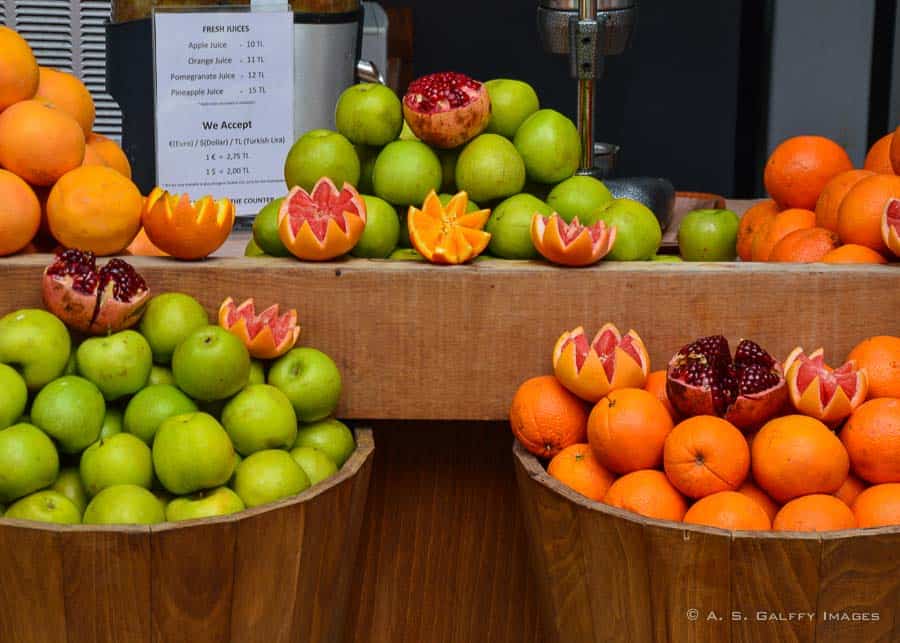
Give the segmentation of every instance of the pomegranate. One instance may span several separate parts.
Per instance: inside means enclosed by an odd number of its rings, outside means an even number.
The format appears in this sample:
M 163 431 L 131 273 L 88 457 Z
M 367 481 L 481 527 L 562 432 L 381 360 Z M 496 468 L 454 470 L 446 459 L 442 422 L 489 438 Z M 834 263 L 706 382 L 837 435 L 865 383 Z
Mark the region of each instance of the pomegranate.
M 58 254 L 54 262 L 45 269 L 42 284 L 43 298 L 46 308 L 72 328 L 87 334 L 100 335 L 125 329 L 133 326 L 139 321 L 150 293 L 145 280 L 126 262 L 115 257 L 98 269 L 94 252 L 69 249 Z
M 741 429 L 748 430 L 760 426 L 779 412 L 787 400 L 787 390 L 781 365 L 755 342 L 745 339 L 740 342 L 732 359 L 728 340 L 719 335 L 699 339 L 678 351 L 669 362 L 667 373 L 667 396 L 677 411 L 684 416 L 711 415 L 723 417 Z
M 451 149 L 464 144 L 485 130 L 491 115 L 490 99 L 486 87 L 481 83 L 459 72 L 442 72 L 424 76 L 411 83 L 403 100 L 403 110 L 405 119 L 413 133 L 425 143 L 438 148 Z

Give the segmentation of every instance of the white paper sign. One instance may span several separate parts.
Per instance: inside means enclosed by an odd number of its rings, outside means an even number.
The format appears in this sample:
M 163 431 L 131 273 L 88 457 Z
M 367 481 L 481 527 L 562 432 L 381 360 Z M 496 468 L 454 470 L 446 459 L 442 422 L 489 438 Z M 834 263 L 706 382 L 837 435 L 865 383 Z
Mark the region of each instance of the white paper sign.
M 210 11 L 206 12 L 154 12 L 157 184 L 176 193 L 188 192 L 193 200 L 207 194 L 233 199 L 238 215 L 255 215 L 264 204 L 286 193 L 283 175 L 284 160 L 293 141 L 293 14 L 289 12 Z

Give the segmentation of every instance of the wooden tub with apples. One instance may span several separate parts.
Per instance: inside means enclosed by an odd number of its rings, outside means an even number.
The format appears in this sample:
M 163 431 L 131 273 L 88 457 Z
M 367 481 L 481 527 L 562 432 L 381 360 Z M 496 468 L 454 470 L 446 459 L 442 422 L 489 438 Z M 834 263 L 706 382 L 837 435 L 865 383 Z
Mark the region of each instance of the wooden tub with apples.
M 900 526 L 817 533 L 735 531 L 652 519 L 588 499 L 549 475 L 542 464 L 517 441 L 513 449 L 519 493 L 529 538 L 529 552 L 539 594 L 545 643 L 581 643 L 605 641 L 709 642 L 734 641 L 789 641 L 827 643 L 863 643 L 898 640 L 900 621 Z
M 356 578 L 353 567 L 367 495 L 374 446 L 370 429 L 355 430 L 357 449 L 337 474 L 293 497 L 223 517 L 148 526 L 60 526 L 0 518 L 0 641 L 12 643 L 110 643 L 114 642 L 267 643 L 298 641 L 328 643 L 342 640 L 352 586 Z

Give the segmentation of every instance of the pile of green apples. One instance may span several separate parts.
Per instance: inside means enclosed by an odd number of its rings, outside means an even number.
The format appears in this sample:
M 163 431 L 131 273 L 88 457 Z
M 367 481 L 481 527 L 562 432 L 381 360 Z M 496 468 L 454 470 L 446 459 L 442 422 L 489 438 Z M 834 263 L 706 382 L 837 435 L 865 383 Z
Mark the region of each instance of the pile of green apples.
M 290 497 L 336 473 L 356 448 L 353 435 L 346 425 L 331 418 L 341 393 L 341 376 L 337 365 L 326 354 L 308 347 L 295 348 L 268 364 L 251 358 L 243 342 L 223 328 L 210 324 L 206 311 L 195 298 L 182 293 L 165 293 L 150 300 L 137 329 L 86 339 L 76 346 L 66 326 L 53 314 L 41 309 L 20 309 L 0 318 L 0 509 L 7 518 L 66 524 L 149 524 L 225 515 Z

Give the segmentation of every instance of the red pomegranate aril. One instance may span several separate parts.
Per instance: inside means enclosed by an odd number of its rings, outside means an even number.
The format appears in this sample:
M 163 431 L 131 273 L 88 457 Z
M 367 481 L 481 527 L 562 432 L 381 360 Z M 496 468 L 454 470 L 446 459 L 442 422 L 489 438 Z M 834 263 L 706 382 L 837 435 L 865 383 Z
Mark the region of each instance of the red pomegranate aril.
M 487 126 L 490 115 L 490 100 L 486 89 L 483 84 L 463 74 L 456 72 L 442 72 L 428 75 L 413 81 L 403 99 L 404 118 L 415 135 L 426 144 L 445 149 L 455 148 L 467 142 L 482 132 Z

